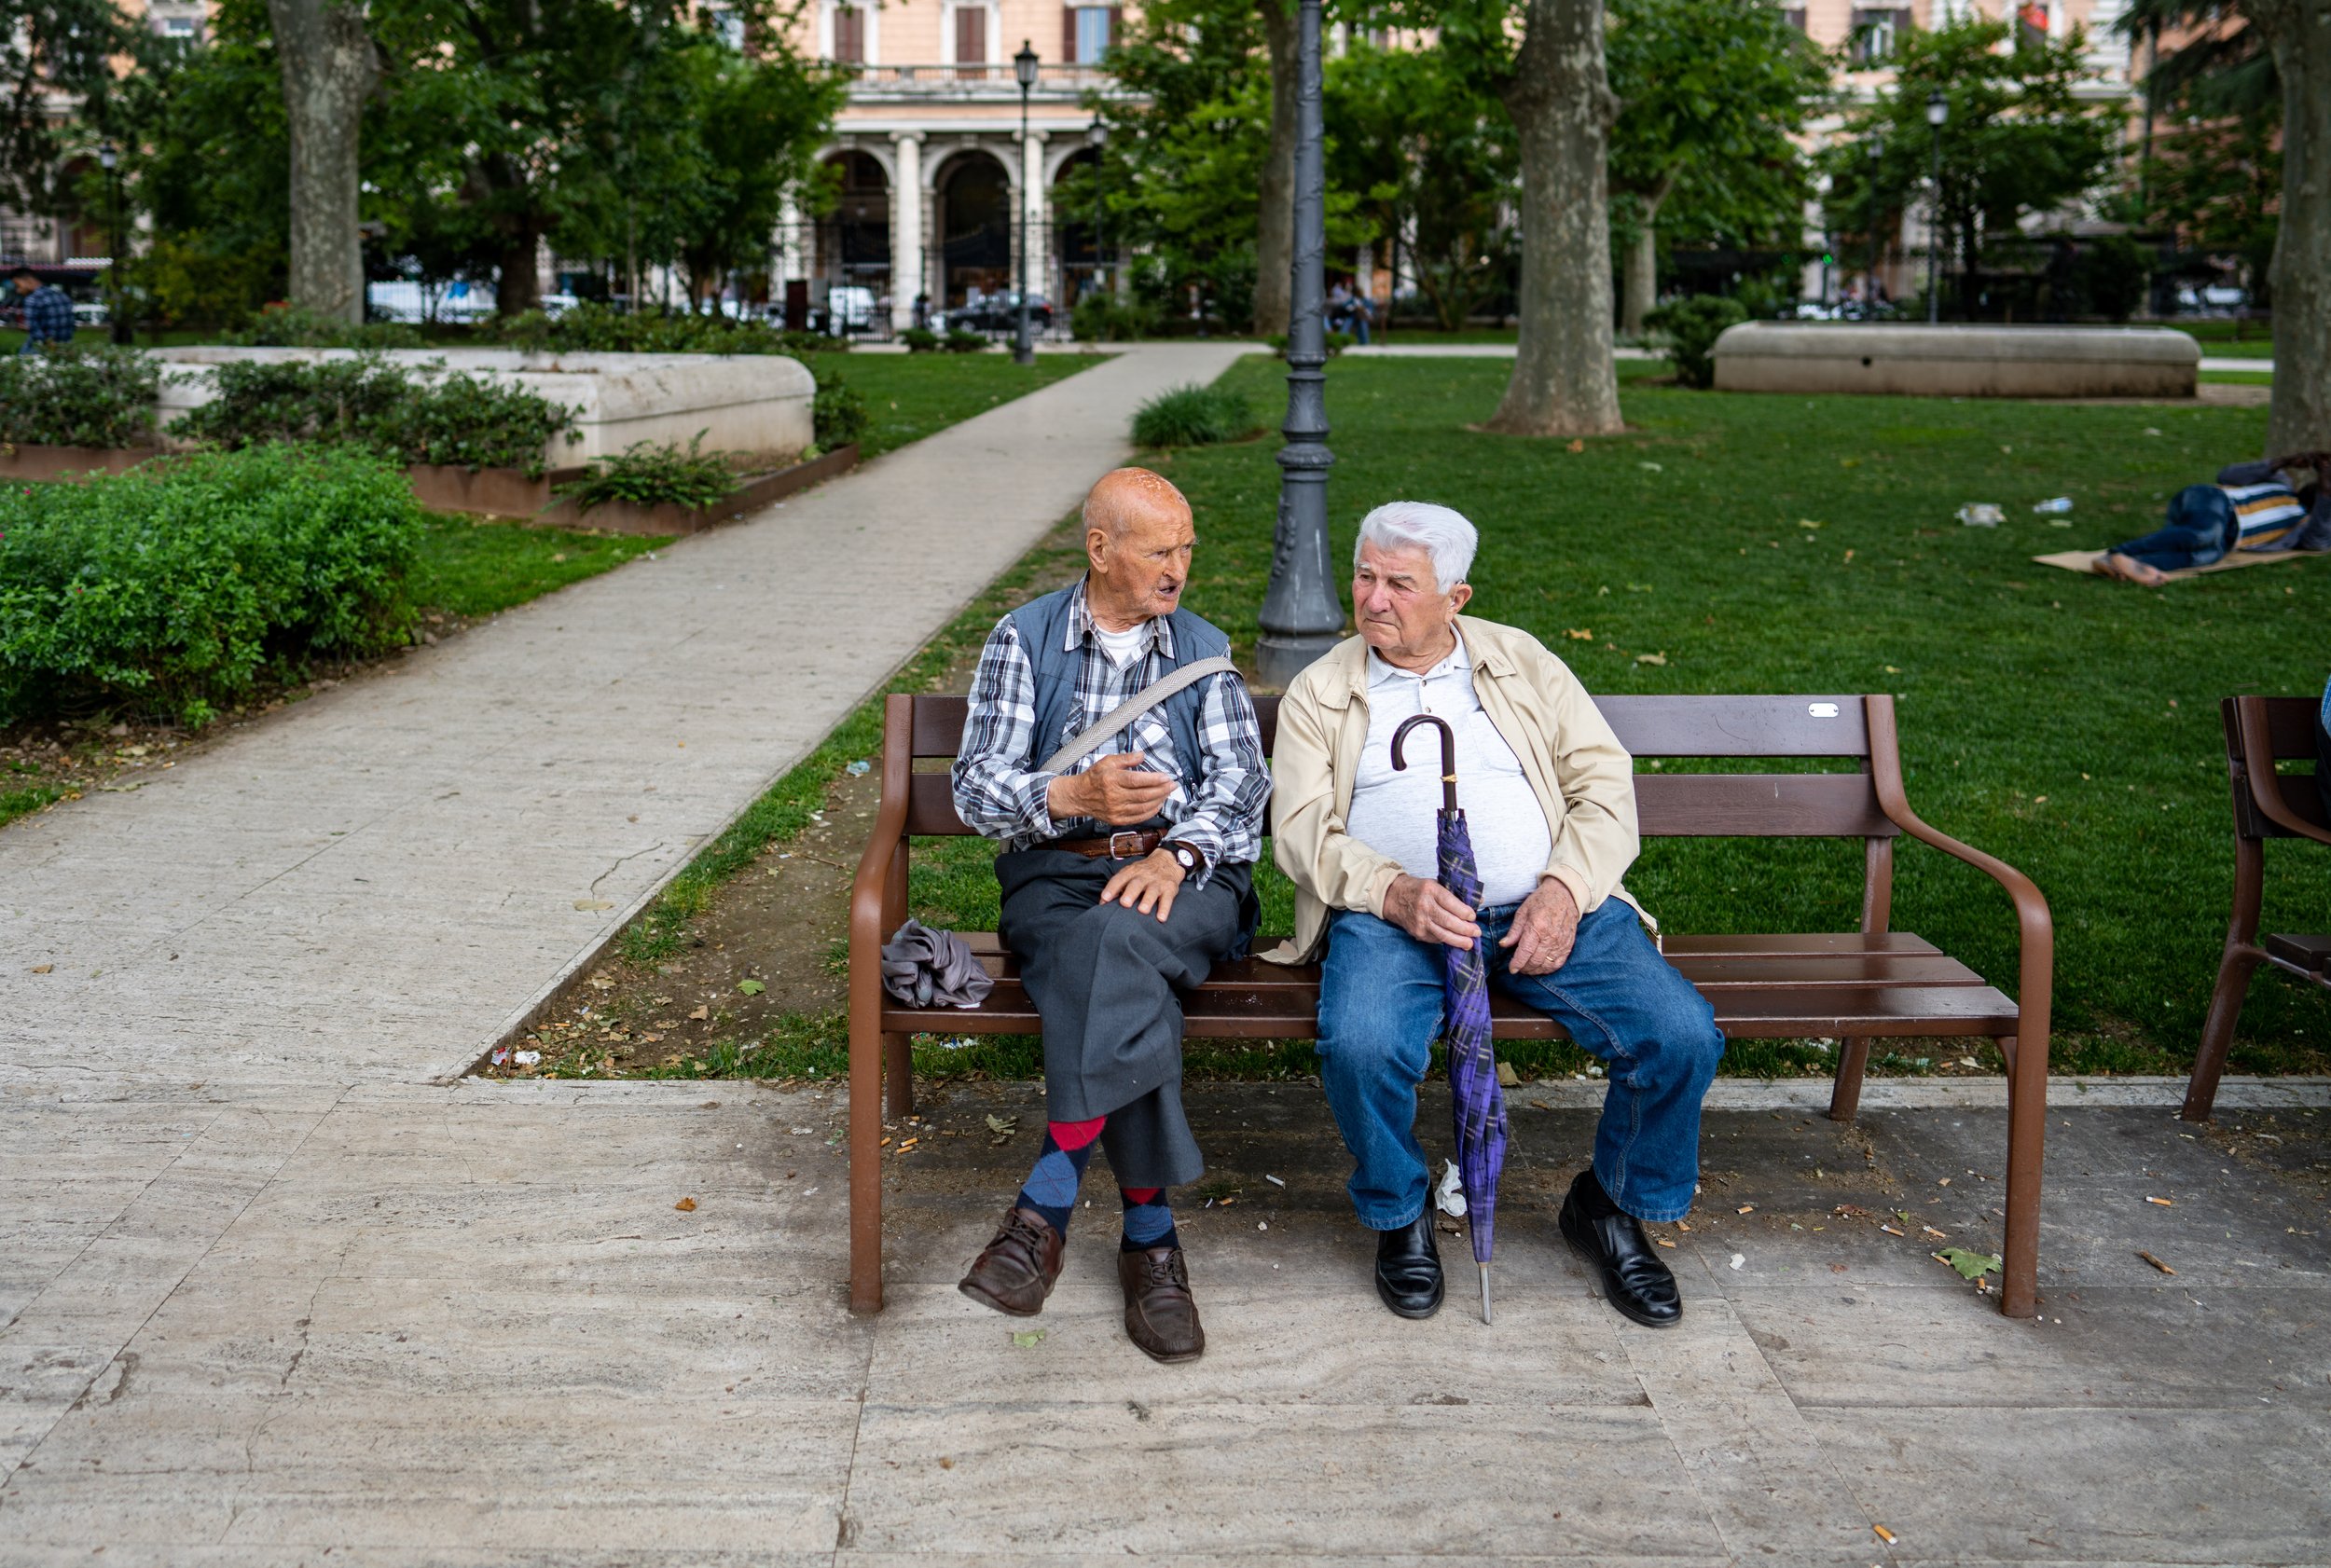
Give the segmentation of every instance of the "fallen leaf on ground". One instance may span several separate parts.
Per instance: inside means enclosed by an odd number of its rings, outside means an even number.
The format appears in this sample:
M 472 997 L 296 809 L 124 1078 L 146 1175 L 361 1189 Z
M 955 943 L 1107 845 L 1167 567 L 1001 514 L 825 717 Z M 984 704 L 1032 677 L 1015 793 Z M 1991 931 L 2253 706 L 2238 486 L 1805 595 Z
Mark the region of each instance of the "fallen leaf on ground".
M 1566 630 L 1565 634 L 1567 638 L 1578 640 L 1593 641 L 1593 635 L 1590 628 L 1573 628 Z
M 1668 663 L 1666 655 L 1662 653 L 1636 654 L 1636 663 L 1644 665 L 1662 667 Z
M 2140 1249 L 2135 1253 L 2138 1257 L 2166 1275 L 2175 1275 L 2177 1271 L 2149 1252 Z
M 1014 1331 L 1011 1336 L 1014 1344 L 1020 1348 L 1032 1348 L 1041 1343 L 1046 1336 L 1046 1330 L 1039 1328 L 1030 1330 Z
M 45 974 L 52 972 L 54 966 L 50 964 L 43 964 L 33 967 L 31 972 L 37 974 Z
M 698 1205 L 693 1197 L 684 1197 L 672 1206 L 680 1212 L 694 1212 Z
M 986 1125 L 992 1132 L 1000 1135 L 1009 1135 L 1016 1132 L 1016 1117 L 1000 1117 L 991 1114 L 986 1117 Z
M 1952 1267 L 1965 1279 L 1977 1280 L 1984 1273 L 2000 1269 L 2002 1259 L 1999 1255 L 1977 1253 L 1963 1247 L 1946 1247 L 1932 1255 Z
M 686 1015 L 691 1021 L 709 1021 L 709 1004 L 699 1006 Z
M 1497 1063 L 1497 1079 L 1500 1086 L 1510 1088 L 1518 1087 L 1520 1083 L 1519 1076 L 1508 1062 L 1500 1061 Z
M 578 899 L 573 901 L 572 907 L 578 911 L 602 911 L 614 908 L 614 901 L 589 899 Z
M 737 988 L 739 993 L 748 996 L 755 996 L 763 994 L 766 988 L 765 983 L 757 980 L 749 979 L 739 983 Z
M 1574 438 L 1568 443 L 1566 450 L 1573 454 L 1583 453 L 1584 447 L 1582 439 Z

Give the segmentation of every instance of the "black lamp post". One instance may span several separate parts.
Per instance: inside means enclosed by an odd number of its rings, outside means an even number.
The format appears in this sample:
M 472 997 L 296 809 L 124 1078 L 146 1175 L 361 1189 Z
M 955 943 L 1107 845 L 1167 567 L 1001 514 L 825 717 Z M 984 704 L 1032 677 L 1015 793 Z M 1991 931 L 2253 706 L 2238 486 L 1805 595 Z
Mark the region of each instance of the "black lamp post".
M 1881 254 L 1879 191 L 1879 174 L 1883 144 L 1879 137 L 1872 136 L 1867 144 L 1868 174 L 1868 209 L 1869 234 L 1869 257 L 1867 275 L 1868 287 L 1864 303 L 1865 316 L 1874 320 L 1879 287 L 1878 275 Z
M 1018 294 L 1014 357 L 1016 364 L 1033 364 L 1028 293 L 1028 213 L 1033 192 L 1026 187 L 1028 183 L 1028 138 L 1030 92 L 1037 80 L 1039 58 L 1026 39 L 1021 49 L 1014 56 L 1014 64 L 1022 104 L 1021 129 L 1022 181 L 1019 219 Z
M 1324 182 L 1320 46 L 1321 0 L 1301 0 L 1299 10 L 1299 78 L 1290 334 L 1286 444 L 1276 457 L 1283 472 L 1271 575 L 1259 619 L 1258 672 L 1263 685 L 1284 689 L 1296 674 L 1337 644 L 1345 624 L 1342 603 L 1332 589 L 1329 565 L 1326 484 L 1333 458 L 1325 443 L 1329 432 L 1324 405 Z
M 1104 295 L 1110 292 L 1111 278 L 1104 241 L 1105 212 L 1102 181 L 1104 172 L 1108 128 L 1100 114 L 1097 112 L 1089 131 L 1090 139 L 1096 153 L 1095 165 L 1095 227 L 1094 243 L 1096 272 Z
M 109 307 L 108 311 L 111 338 L 116 345 L 127 347 L 132 343 L 131 328 L 124 306 L 119 273 L 125 258 L 122 227 L 122 196 L 117 146 L 109 139 L 99 147 L 99 161 L 107 178 L 111 206 L 110 222 L 111 234 L 108 276 Z
M 1938 88 L 1929 91 L 1924 113 L 1932 132 L 1932 156 L 1927 293 L 1927 313 L 1929 324 L 1938 322 L 1938 264 L 1941 232 L 1940 179 L 1941 130 L 1950 114 L 1945 94 Z

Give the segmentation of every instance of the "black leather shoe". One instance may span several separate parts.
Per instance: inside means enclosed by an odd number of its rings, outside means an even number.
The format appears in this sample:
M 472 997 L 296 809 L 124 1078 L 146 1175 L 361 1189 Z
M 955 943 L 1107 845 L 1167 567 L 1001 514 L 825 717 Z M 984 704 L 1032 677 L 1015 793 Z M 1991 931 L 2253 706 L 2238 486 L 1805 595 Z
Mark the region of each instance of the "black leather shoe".
M 1380 1232 L 1374 1276 L 1377 1291 L 1387 1307 L 1398 1315 L 1413 1319 L 1428 1318 L 1437 1313 L 1443 1300 L 1444 1286 L 1441 1266 L 1433 1230 L 1433 1211 L 1428 1204 L 1424 1213 L 1410 1225 Z
M 1585 1190 L 1593 1177 L 1590 1168 L 1574 1184 L 1559 1215 L 1560 1231 L 1571 1246 L 1597 1271 L 1604 1298 L 1625 1317 L 1648 1327 L 1670 1327 L 1679 1323 L 1684 1311 L 1676 1280 L 1634 1217 L 1613 1209 L 1600 1218 L 1589 1218 L 1590 1213 L 1605 1204 L 1591 1204 Z

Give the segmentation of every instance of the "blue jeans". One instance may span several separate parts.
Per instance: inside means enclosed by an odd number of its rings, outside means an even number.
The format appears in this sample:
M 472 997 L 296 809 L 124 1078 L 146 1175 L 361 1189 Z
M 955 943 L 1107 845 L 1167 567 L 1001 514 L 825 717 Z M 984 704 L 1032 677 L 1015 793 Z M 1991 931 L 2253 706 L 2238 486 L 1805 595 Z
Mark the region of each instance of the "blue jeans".
M 2215 485 L 2193 485 L 2178 492 L 2170 502 L 2165 527 L 2145 537 L 2112 547 L 2112 553 L 2129 557 L 2165 572 L 2209 565 L 2222 558 L 2233 543 L 2239 528 L 2229 498 Z
M 1631 906 L 1612 898 L 1579 921 L 1574 950 L 1562 968 L 1548 975 L 1513 975 L 1499 942 L 1518 905 L 1495 906 L 1480 914 L 1494 986 L 1561 1023 L 1579 1045 L 1607 1064 L 1609 1083 L 1595 1138 L 1592 1165 L 1606 1191 L 1624 1211 L 1645 1220 L 1670 1221 L 1689 1213 L 1697 1185 L 1702 1102 L 1726 1044 L 1708 1003 L 1657 951 Z M 1370 914 L 1342 910 L 1332 916 L 1322 979 L 1317 1048 L 1327 1098 L 1357 1166 L 1348 1188 L 1362 1225 L 1381 1231 L 1411 1224 L 1424 1212 L 1429 1170 L 1415 1132 L 1416 1093 L 1445 1012 L 1442 950 Z

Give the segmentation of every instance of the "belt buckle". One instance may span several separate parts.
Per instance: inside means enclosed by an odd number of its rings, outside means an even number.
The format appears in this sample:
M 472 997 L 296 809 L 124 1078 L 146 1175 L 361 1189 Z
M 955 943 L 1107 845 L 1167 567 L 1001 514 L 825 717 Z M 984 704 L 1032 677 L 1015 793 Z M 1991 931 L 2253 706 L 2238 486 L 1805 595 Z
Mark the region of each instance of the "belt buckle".
M 1115 860 L 1133 859 L 1140 853 L 1140 832 L 1120 831 L 1111 832 L 1108 841 L 1110 858 Z M 1119 839 L 1130 841 L 1131 847 L 1122 853 L 1118 847 Z

